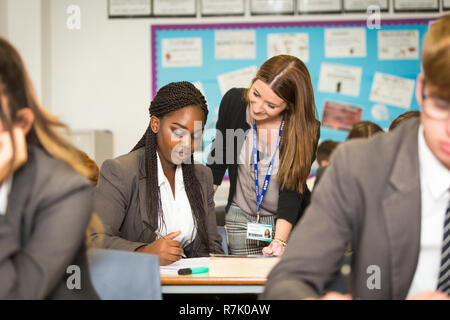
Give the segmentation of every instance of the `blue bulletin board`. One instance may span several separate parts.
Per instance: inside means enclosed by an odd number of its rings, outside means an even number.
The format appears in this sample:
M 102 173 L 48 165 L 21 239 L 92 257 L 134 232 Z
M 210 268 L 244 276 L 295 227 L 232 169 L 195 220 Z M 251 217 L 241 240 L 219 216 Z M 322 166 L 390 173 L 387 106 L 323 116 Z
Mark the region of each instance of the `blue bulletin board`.
M 321 132 L 321 140 L 330 139 L 343 142 L 348 134 L 348 128 L 333 124 L 333 119 L 339 118 L 339 112 L 352 113 L 360 120 L 368 120 L 378 124 L 383 128 L 388 128 L 391 121 L 406 111 L 419 109 L 414 94 L 416 78 L 420 71 L 420 63 L 422 42 L 430 21 L 437 18 L 405 19 L 382 20 L 379 29 L 368 29 L 365 20 L 351 21 L 319 21 L 264 23 L 204 24 L 176 25 L 155 25 L 151 26 L 152 56 L 152 96 L 165 84 L 175 81 L 189 81 L 201 88 L 207 100 L 210 113 L 205 127 L 204 142 L 204 153 L 207 154 L 213 137 L 218 108 L 225 88 L 236 75 L 236 87 L 252 72 L 267 60 L 269 54 L 284 53 L 295 55 L 300 54 L 311 75 L 315 94 L 317 117 L 322 123 Z M 226 32 L 237 31 L 228 42 Z M 226 79 L 225 84 L 220 82 L 221 77 Z M 325 105 L 328 109 L 324 119 Z

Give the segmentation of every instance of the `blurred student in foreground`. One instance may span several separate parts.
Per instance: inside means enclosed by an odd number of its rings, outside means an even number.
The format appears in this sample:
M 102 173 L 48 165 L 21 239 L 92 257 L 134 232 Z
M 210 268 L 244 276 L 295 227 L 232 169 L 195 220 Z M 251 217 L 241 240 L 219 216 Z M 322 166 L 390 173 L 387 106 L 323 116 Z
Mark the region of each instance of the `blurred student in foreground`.
M 314 194 L 301 224 L 294 230 L 290 244 L 280 262 L 269 275 L 263 299 L 273 299 L 334 298 L 339 299 L 449 299 L 450 287 L 450 214 L 449 206 L 450 168 L 450 15 L 446 15 L 430 28 L 424 40 L 422 56 L 423 72 L 417 78 L 416 97 L 422 111 L 420 118 L 412 119 L 389 134 L 378 135 L 370 140 L 346 142 L 335 151 L 331 164 Z M 325 292 L 338 272 L 339 265 L 348 241 L 352 242 L 353 253 L 352 258 L 351 289 L 348 295 Z
M 84 166 L 78 151 L 61 137 L 55 129 L 65 127 L 60 121 L 40 106 L 22 60 L 14 47 L 4 39 L 0 38 L 0 299 L 90 299 L 98 298 L 90 283 L 84 242 L 86 238 L 85 231 L 91 216 L 92 202 L 92 188 L 86 178 L 91 174 L 89 169 Z M 80 278 L 69 279 L 76 272 Z

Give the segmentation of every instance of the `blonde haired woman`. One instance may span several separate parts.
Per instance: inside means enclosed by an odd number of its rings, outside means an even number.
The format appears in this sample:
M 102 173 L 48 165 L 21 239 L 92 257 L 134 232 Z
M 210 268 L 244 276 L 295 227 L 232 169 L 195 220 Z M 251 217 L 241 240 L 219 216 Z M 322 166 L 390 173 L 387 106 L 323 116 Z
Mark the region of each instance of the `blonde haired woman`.
M 320 122 L 316 120 L 316 113 L 313 88 L 308 70 L 302 61 L 295 57 L 287 55 L 279 55 L 267 60 L 259 69 L 249 89 L 233 88 L 225 94 L 221 102 L 216 128 L 220 137 L 216 136 L 207 165 L 212 169 L 215 187 L 219 186 L 227 169 L 230 179 L 230 191 L 226 208 L 226 225 L 231 253 L 241 255 L 254 254 L 281 255 L 287 245 L 289 235 L 293 227 L 297 223 L 309 201 L 310 193 L 306 186 L 306 181 L 314 158 L 319 136 Z M 272 228 L 271 237 L 265 237 L 265 226 Z
M 96 298 L 95 292 L 90 284 L 84 247 L 85 231 L 91 216 L 92 202 L 92 189 L 86 177 L 90 175 L 89 169 L 84 166 L 77 150 L 57 134 L 55 128 L 65 126 L 40 106 L 23 63 L 16 49 L 4 39 L 0 38 L 0 244 L 0 299 L 33 299 L 62 298 L 67 299 Z

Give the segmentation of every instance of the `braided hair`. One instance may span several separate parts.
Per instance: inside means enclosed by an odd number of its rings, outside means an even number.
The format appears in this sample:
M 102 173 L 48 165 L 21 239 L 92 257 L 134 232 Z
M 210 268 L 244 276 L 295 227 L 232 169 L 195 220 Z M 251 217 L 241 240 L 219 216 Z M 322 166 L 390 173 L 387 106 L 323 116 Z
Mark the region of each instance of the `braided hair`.
M 151 103 L 149 108 L 150 116 L 155 116 L 160 119 L 170 112 L 192 105 L 200 107 L 203 113 L 206 122 L 208 112 L 206 100 L 200 91 L 191 83 L 185 81 L 181 82 L 173 82 L 166 85 L 161 88 Z M 149 211 L 149 223 L 152 230 L 158 230 L 158 218 L 164 223 L 164 217 L 159 215 L 159 210 L 161 206 L 160 197 L 160 192 L 158 184 L 157 155 L 157 142 L 156 135 L 152 130 L 149 123 L 147 130 L 131 152 L 141 148 L 145 148 L 145 157 L 146 183 Z M 210 249 L 206 225 L 206 211 L 203 204 L 203 195 L 201 186 L 195 174 L 193 155 L 191 155 L 191 162 L 182 164 L 183 179 L 186 192 L 191 208 L 193 215 L 195 226 L 203 243 Z

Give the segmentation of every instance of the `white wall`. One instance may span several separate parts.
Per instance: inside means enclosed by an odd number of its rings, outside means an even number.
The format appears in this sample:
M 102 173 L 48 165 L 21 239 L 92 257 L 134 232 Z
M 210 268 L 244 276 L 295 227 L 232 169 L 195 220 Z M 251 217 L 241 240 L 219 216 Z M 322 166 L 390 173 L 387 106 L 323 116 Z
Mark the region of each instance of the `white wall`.
M 140 20 L 109 20 L 107 16 L 106 1 L 92 0 L 53 0 L 51 4 L 51 39 L 52 47 L 51 54 L 52 60 L 51 69 L 51 110 L 74 129 L 109 129 L 113 131 L 114 155 L 128 153 L 144 132 L 148 123 L 148 107 L 150 99 L 150 23 Z M 65 24 L 69 16 L 66 12 L 68 5 L 78 5 L 81 10 L 81 30 L 69 30 Z
M 0 0 L 0 35 L 6 37 L 18 49 L 21 54 L 27 69 L 30 75 L 39 98 L 41 98 L 42 84 L 42 49 L 41 45 L 42 41 L 41 24 L 41 0 Z
M 179 19 L 107 19 L 107 0 L 51 0 L 51 96 L 48 103 L 52 112 L 59 116 L 73 129 L 109 129 L 113 131 L 114 156 L 129 152 L 141 137 L 148 125 L 149 115 L 148 111 L 151 95 L 151 52 L 150 27 L 152 23 L 191 23 L 200 20 L 191 18 Z M 81 10 L 81 30 L 70 30 L 65 26 L 69 15 L 65 12 L 70 5 L 77 5 Z M 220 21 L 236 21 L 235 17 Z
M 150 27 L 152 23 L 205 23 L 279 21 L 331 19 L 363 19 L 367 16 L 363 14 L 341 15 L 277 16 L 241 17 L 219 18 L 152 19 L 107 19 L 107 0 L 0 0 L 0 34 L 6 30 L 7 36 L 19 49 L 27 65 L 38 93 L 47 109 L 58 115 L 73 129 L 112 129 L 114 144 L 114 156 L 129 152 L 144 132 L 148 123 L 148 109 L 151 93 L 151 56 Z M 66 23 L 70 15 L 66 11 L 70 5 L 77 5 L 81 11 L 81 30 L 68 30 Z M 384 14 L 384 18 L 391 18 L 396 15 Z M 6 17 L 3 8 L 7 8 Z M 403 16 L 412 17 L 411 13 Z
M 8 22 L 7 15 L 7 0 L 0 0 L 0 36 L 6 37 L 7 33 L 7 20 Z

